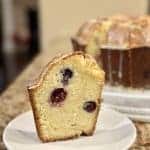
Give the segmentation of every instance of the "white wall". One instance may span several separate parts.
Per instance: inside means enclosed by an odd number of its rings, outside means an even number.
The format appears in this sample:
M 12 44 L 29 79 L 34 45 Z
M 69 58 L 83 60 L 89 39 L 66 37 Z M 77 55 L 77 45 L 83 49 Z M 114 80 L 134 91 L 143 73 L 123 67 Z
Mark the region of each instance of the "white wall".
M 63 30 L 69 30 L 73 32 L 75 32 L 82 23 L 87 20 L 91 18 L 94 18 L 98 16 L 106 16 L 115 14 L 119 13 L 138 14 L 143 14 L 147 12 L 148 0 L 39 0 L 40 15 L 41 21 L 41 32 L 42 46 L 42 50 L 48 50 L 49 48 L 49 43 L 52 37 L 56 34 L 57 34 Z

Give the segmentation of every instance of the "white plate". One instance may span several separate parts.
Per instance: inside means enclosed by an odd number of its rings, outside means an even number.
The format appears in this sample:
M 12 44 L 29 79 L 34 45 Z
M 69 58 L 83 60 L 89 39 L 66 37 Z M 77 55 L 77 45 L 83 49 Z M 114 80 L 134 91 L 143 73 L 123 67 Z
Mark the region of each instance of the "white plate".
M 114 109 L 121 112 L 125 114 L 129 117 L 134 120 L 141 121 L 150 122 L 150 90 L 134 89 L 119 87 L 113 87 L 106 85 L 108 86 L 105 86 L 103 94 L 104 104 L 105 107 L 108 108 Z
M 136 136 L 136 131 L 135 127 L 132 123 L 126 116 L 114 111 L 115 110 L 107 109 L 102 109 L 100 113 L 100 117 L 98 120 L 97 124 L 97 128 L 94 135 L 93 136 L 85 137 L 84 136 L 77 139 L 70 140 L 66 141 L 57 142 L 45 143 L 41 143 L 36 134 L 36 132 L 32 113 L 31 111 L 23 114 L 18 117 L 9 123 L 4 132 L 3 136 L 3 140 L 6 146 L 9 150 L 78 150 L 108 150 L 113 148 L 113 150 L 124 150 L 129 148 L 135 140 Z

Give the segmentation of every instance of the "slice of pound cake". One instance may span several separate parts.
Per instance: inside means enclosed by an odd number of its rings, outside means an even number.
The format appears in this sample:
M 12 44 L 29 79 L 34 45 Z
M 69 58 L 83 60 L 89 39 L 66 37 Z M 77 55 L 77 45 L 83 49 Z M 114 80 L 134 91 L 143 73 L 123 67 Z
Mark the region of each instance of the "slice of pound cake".
M 99 67 L 95 61 L 90 55 L 79 52 L 65 55 L 55 58 L 46 66 L 44 70 L 35 84 L 28 87 L 28 90 L 33 111 L 36 126 L 38 135 L 40 139 L 44 142 L 60 140 L 63 140 L 80 136 L 81 135 L 92 135 L 94 131 L 97 119 L 101 101 L 101 94 L 104 82 L 104 72 Z

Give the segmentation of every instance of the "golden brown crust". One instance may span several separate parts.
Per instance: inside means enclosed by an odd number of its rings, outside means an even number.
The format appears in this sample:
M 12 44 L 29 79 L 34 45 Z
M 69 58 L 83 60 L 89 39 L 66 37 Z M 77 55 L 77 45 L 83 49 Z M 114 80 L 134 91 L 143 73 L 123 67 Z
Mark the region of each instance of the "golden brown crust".
M 45 142 L 50 142 L 63 141 L 71 139 L 79 138 L 77 137 L 81 136 L 77 134 L 75 135 L 61 138 L 53 139 L 42 137 L 41 141 L 42 139 L 42 142 L 47 143 Z
M 44 79 L 44 78 L 46 75 L 47 71 L 53 67 L 53 66 L 57 64 L 58 61 L 59 63 L 59 60 L 63 60 L 68 58 L 69 57 L 76 55 L 81 55 L 88 58 L 92 58 L 93 60 L 94 61 L 96 62 L 94 58 L 93 59 L 91 55 L 87 54 L 82 51 L 74 51 L 76 52 L 72 52 L 68 54 L 61 54 L 53 58 L 43 69 L 43 70 L 39 76 L 38 79 L 37 79 L 32 83 L 34 84 L 29 83 L 31 84 L 27 86 L 27 89 L 30 90 L 36 90 L 36 88 L 38 88 Z
M 76 51 L 78 52 L 72 52 L 69 54 L 61 54 L 53 58 L 43 69 L 43 70 L 39 76 L 38 79 L 36 79 L 33 83 L 33 84 L 28 85 L 27 88 L 29 90 L 34 90 L 39 87 L 42 82 L 43 81 L 46 74 L 48 70 L 52 68 L 52 67 L 58 63 L 56 62 L 60 62 L 58 61 L 62 59 L 67 59 L 69 57 L 76 55 L 83 55 L 83 56 L 87 55 L 87 56 L 89 55 L 85 54 L 81 51 Z
M 40 138 L 40 141 L 41 139 L 44 143 L 43 138 L 40 128 L 40 123 L 38 117 L 38 112 L 35 106 L 35 104 L 33 98 L 33 92 L 32 91 L 28 89 L 29 97 L 29 98 L 31 105 L 33 112 L 32 110 L 33 114 L 34 118 L 33 116 L 35 122 L 37 122 L 35 124 L 37 133 L 39 138 Z

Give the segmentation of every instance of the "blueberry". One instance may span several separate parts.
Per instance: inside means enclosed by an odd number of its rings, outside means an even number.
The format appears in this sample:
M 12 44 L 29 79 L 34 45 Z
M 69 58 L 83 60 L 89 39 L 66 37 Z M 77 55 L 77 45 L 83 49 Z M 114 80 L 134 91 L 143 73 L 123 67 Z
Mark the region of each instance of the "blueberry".
M 69 79 L 71 79 L 73 75 L 73 73 L 71 69 L 67 68 L 65 69 L 64 69 L 61 71 L 63 78 L 61 81 L 63 84 L 64 85 L 68 85 Z
M 88 101 L 83 104 L 83 109 L 88 112 L 90 113 L 94 111 L 95 111 L 96 107 L 96 102 L 92 101 Z
M 50 103 L 56 105 L 62 103 L 65 99 L 67 95 L 67 92 L 63 89 L 65 88 L 56 88 L 58 89 L 54 89 L 51 94 L 50 99 Z

